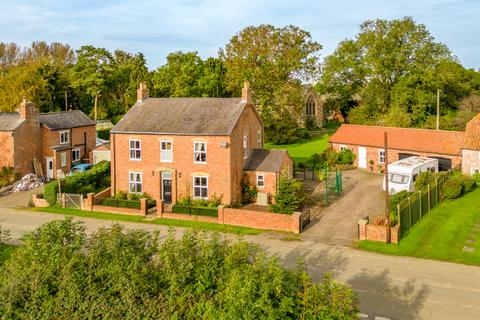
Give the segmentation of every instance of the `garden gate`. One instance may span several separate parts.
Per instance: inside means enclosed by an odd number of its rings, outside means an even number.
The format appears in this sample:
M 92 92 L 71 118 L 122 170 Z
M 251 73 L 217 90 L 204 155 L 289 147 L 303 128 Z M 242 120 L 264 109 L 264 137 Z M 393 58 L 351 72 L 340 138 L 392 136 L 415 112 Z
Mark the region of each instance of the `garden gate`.
M 69 208 L 82 209 L 83 199 L 83 194 L 78 194 L 62 193 L 58 193 L 57 196 L 57 203 L 62 204 L 60 205 L 64 208 Z

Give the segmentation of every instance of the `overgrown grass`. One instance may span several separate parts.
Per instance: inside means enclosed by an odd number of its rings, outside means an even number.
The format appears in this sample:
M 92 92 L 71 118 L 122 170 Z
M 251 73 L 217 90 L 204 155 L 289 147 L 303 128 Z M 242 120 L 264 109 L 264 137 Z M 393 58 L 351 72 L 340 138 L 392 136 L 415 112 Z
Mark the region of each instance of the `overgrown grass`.
M 16 249 L 17 247 L 13 245 L 5 244 L 0 244 L 0 266 L 2 266 L 5 261 L 11 256 Z
M 480 187 L 475 190 L 467 194 L 461 198 L 444 202 L 430 212 L 418 223 L 412 228 L 407 236 L 402 239 L 398 245 L 392 244 L 387 245 L 382 243 L 369 241 L 362 241 L 358 243 L 358 247 L 365 250 L 374 251 L 387 254 L 409 256 L 448 261 L 469 264 L 480 265 L 480 222 L 480 208 L 479 204 L 480 194 Z M 463 249 L 465 245 L 475 248 L 475 252 L 464 252 Z M 474 243 L 467 243 L 467 239 L 477 241 Z
M 265 230 L 257 229 L 246 227 L 226 225 L 197 221 L 180 220 L 170 219 L 162 219 L 158 218 L 153 220 L 148 220 L 140 216 L 127 215 L 92 211 L 86 211 L 75 209 L 52 207 L 46 208 L 32 208 L 31 211 L 44 212 L 72 216 L 94 218 L 104 220 L 123 221 L 139 223 L 164 225 L 176 227 L 200 229 L 212 231 L 232 233 L 244 235 L 256 235 L 265 232 Z

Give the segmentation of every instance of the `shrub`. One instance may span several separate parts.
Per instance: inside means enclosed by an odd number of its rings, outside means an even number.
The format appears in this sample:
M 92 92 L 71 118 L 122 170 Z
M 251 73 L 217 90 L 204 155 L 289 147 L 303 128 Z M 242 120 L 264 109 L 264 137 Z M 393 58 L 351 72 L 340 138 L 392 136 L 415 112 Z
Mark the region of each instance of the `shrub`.
M 97 130 L 97 134 L 98 138 L 105 140 L 109 140 L 110 138 L 110 129 L 106 129 L 102 130 Z
M 58 182 L 57 181 L 53 181 L 44 186 L 44 198 L 48 203 L 50 206 L 54 206 L 57 202 L 58 184 Z
M 128 199 L 128 195 L 127 192 L 123 191 L 118 191 L 115 196 L 114 198 L 118 200 L 124 200 Z
M 436 179 L 436 175 L 429 171 L 425 171 L 420 173 L 415 182 L 414 188 L 416 191 L 420 191 L 427 187 L 430 184 Z
M 356 156 L 355 155 L 352 150 L 348 149 L 341 151 L 338 155 L 338 163 L 341 164 L 353 164 L 354 161 Z
M 288 178 L 286 174 L 282 173 L 279 180 L 278 185 L 278 189 L 277 193 L 274 197 L 276 203 L 269 205 L 269 211 L 277 213 L 284 213 L 289 214 L 294 212 L 299 209 L 304 199 L 303 186 L 302 182 L 292 179 Z
M 330 148 L 325 151 L 325 159 L 326 163 L 330 166 L 333 166 L 337 164 L 339 159 L 339 154 L 335 149 L 331 148 Z
M 398 204 L 402 203 L 405 200 L 411 195 L 411 193 L 405 190 L 402 191 L 395 194 L 390 197 L 389 207 L 390 213 L 390 222 L 391 226 L 395 226 L 398 222 Z
M 222 204 L 222 200 L 223 196 L 221 195 L 219 196 L 215 194 L 214 194 L 209 198 L 211 199 L 194 199 L 189 196 L 180 198 L 177 202 L 176 205 L 183 207 L 189 207 L 210 208 L 216 208 Z
M 2 317 L 6 319 L 92 319 L 96 318 L 127 319 L 358 319 L 358 299 L 351 289 L 333 280 L 329 273 L 316 284 L 301 265 L 291 270 L 284 268 L 277 258 L 270 257 L 259 247 L 242 240 L 229 240 L 217 235 L 188 230 L 180 237 L 171 231 L 161 243 L 158 233 L 124 228 L 118 225 L 100 229 L 88 236 L 82 224 L 67 219 L 48 223 L 27 235 L 24 242 L 0 269 L 0 302 Z
M 443 183 L 442 188 L 442 197 L 445 199 L 455 199 L 461 196 L 463 187 L 461 179 L 455 178 L 449 178 Z
M 463 175 L 462 178 L 462 185 L 463 189 L 462 191 L 463 193 L 467 193 L 471 191 L 475 188 L 476 184 L 476 182 L 472 177 L 467 175 Z
M 480 173 L 475 173 L 472 177 L 473 181 L 474 180 L 477 187 L 480 187 Z
M 246 204 L 251 203 L 256 199 L 258 192 L 257 187 L 254 185 L 249 184 L 251 183 L 245 182 L 244 181 L 242 188 L 242 203 Z

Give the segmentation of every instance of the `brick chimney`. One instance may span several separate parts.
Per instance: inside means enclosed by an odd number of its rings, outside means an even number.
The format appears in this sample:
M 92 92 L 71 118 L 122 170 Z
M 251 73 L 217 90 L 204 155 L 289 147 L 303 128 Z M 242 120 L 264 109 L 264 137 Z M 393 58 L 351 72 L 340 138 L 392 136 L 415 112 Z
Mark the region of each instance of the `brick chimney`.
M 248 80 L 244 80 L 244 83 L 242 91 L 242 102 L 252 103 L 251 102 L 251 95 L 250 91 L 249 82 Z
M 25 120 L 29 120 L 35 115 L 36 111 L 36 107 L 34 103 L 30 102 L 29 102 L 24 98 L 21 104 L 20 105 L 19 111 L 20 115 L 20 118 Z
M 148 91 L 147 86 L 145 81 L 141 81 L 139 87 L 137 90 L 137 102 L 142 102 L 146 99 L 148 98 Z

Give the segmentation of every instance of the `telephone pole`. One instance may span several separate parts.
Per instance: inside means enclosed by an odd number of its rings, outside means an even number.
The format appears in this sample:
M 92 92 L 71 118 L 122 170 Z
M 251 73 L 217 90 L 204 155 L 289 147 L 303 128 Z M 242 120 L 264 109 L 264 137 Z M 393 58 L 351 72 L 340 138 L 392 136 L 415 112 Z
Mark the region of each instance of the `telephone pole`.
M 388 135 L 386 131 L 384 133 L 384 153 L 385 157 L 384 162 L 384 166 L 385 194 L 385 213 L 386 217 L 385 221 L 386 227 L 386 244 L 390 243 L 391 239 L 390 220 L 390 200 L 389 191 L 388 168 Z
M 440 89 L 437 89 L 437 109 L 436 126 L 436 130 L 439 130 L 440 124 Z

